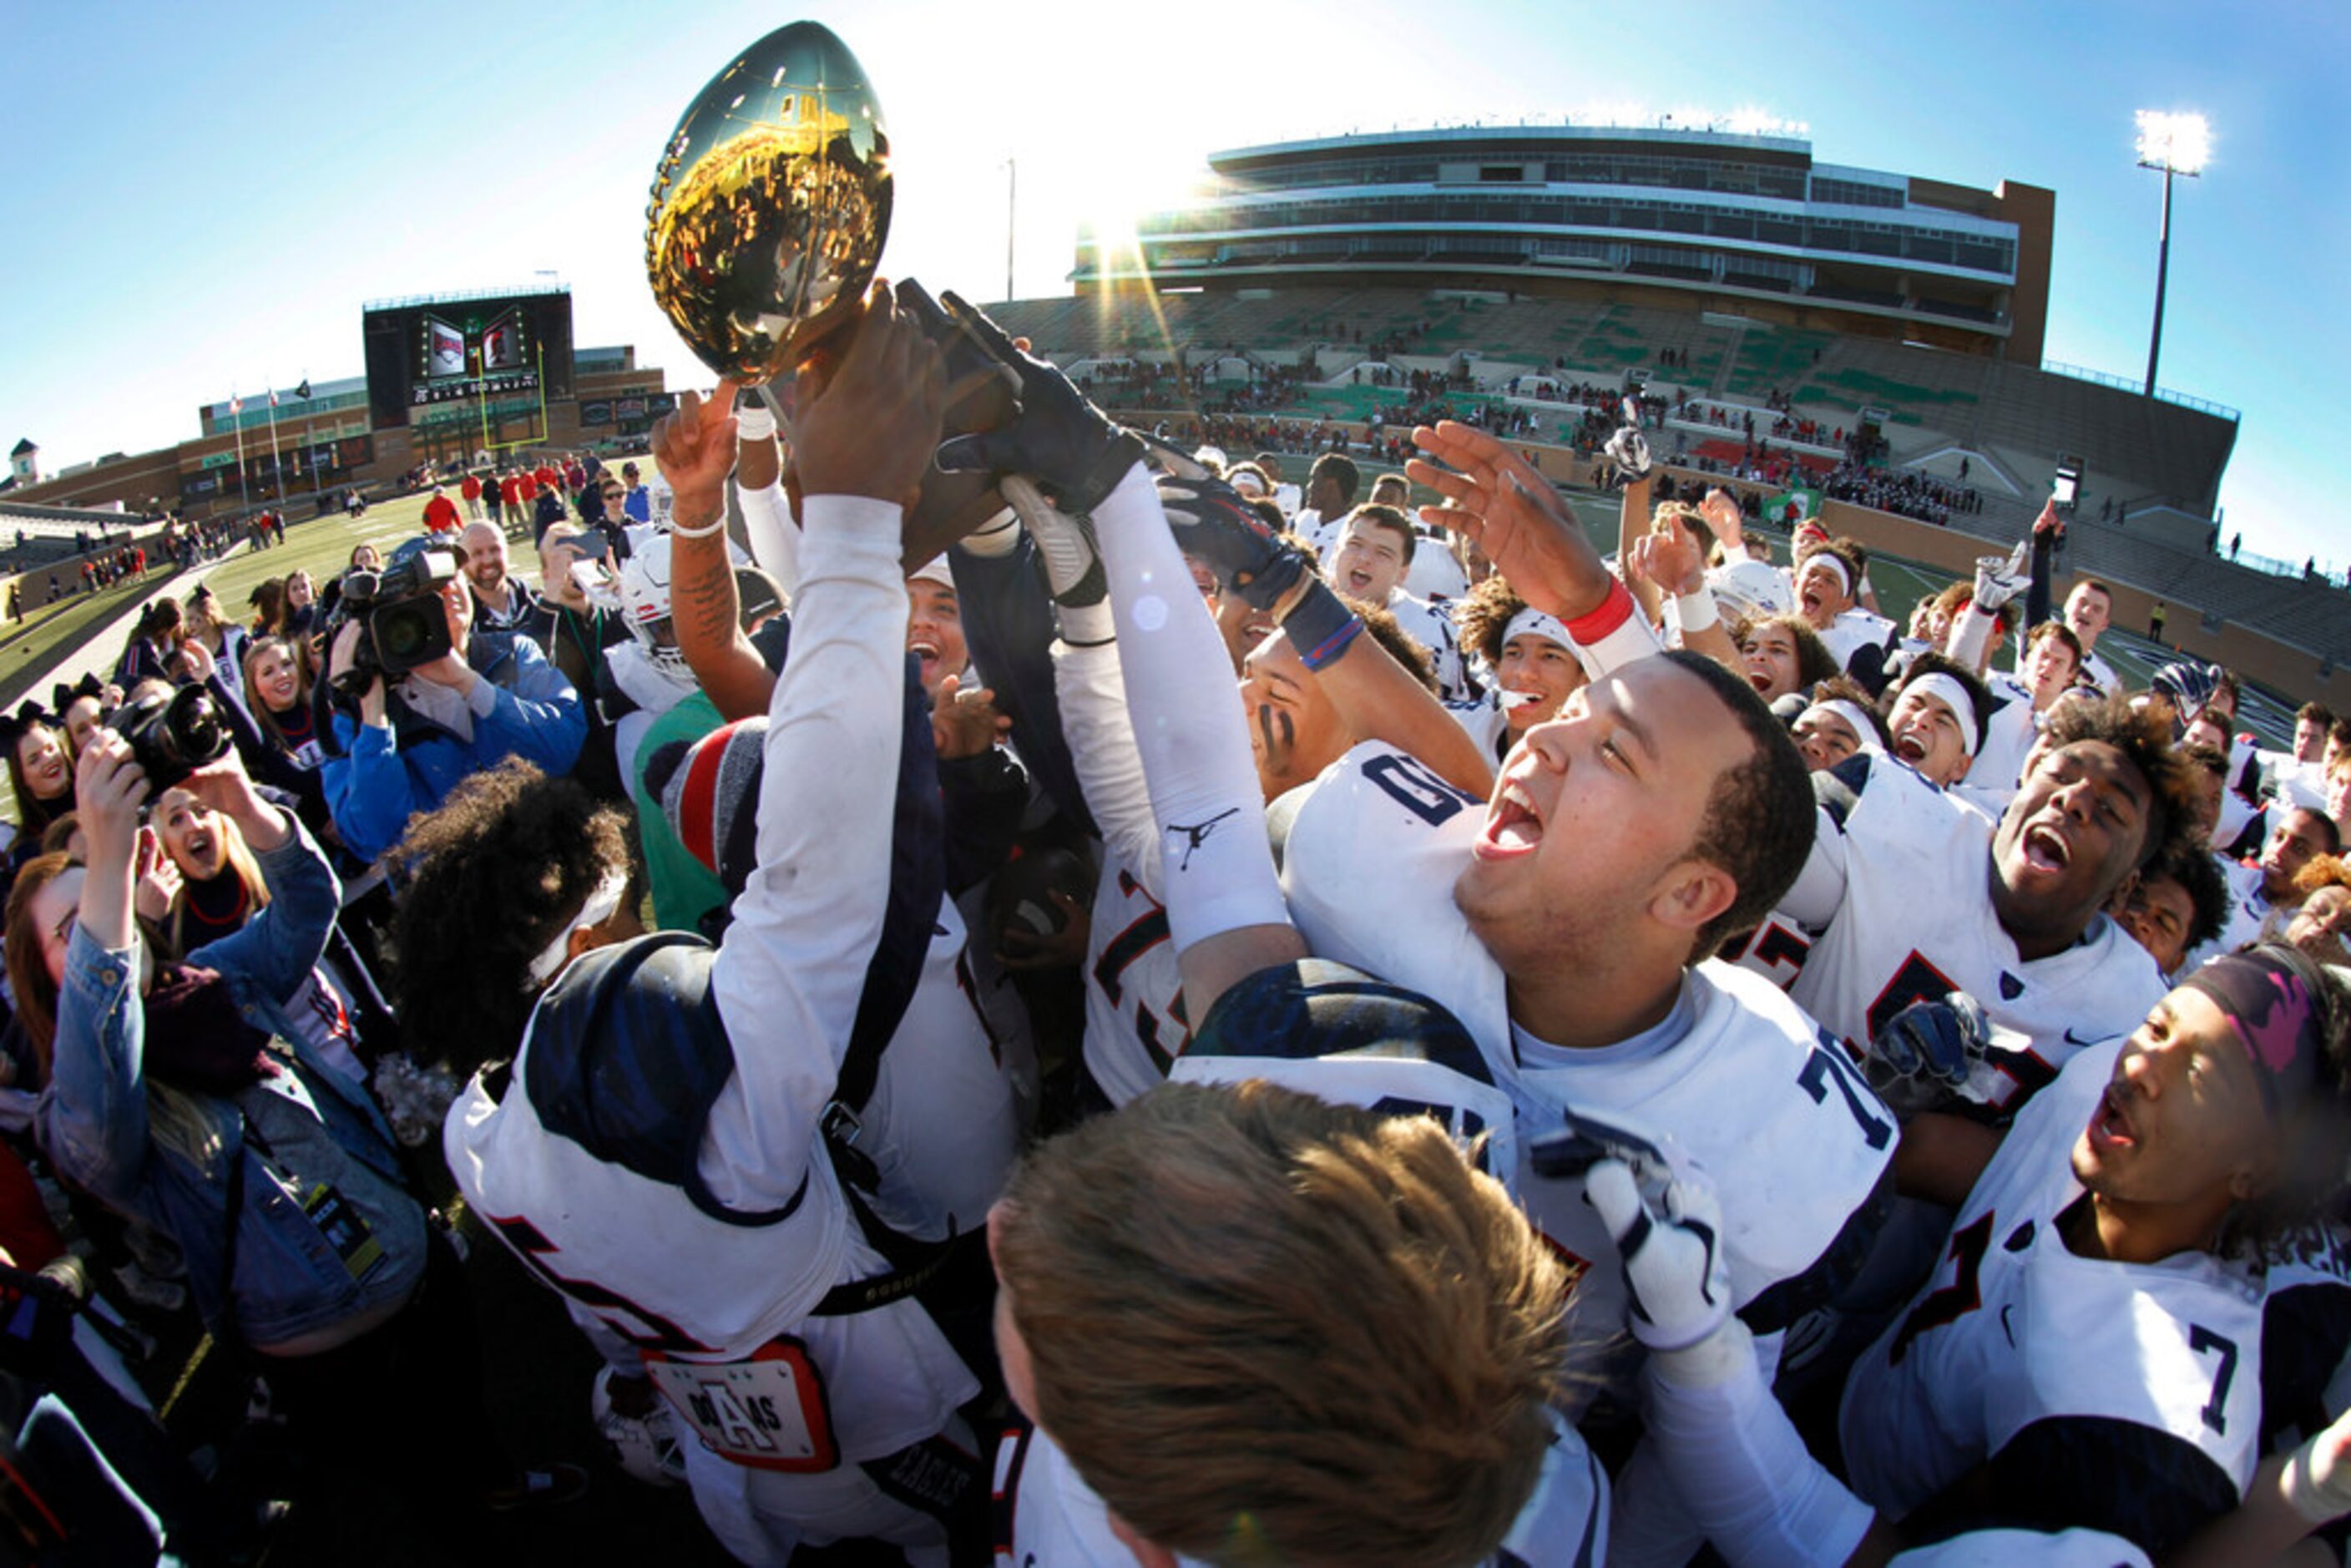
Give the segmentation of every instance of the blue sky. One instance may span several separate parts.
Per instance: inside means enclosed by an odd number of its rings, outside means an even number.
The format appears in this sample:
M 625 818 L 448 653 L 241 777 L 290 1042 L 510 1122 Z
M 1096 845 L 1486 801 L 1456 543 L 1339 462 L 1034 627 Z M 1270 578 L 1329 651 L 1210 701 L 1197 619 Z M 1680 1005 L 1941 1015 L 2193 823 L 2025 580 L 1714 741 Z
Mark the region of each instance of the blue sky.
M 2221 503 L 2250 551 L 2351 562 L 2351 545 L 2323 519 L 2319 465 L 2343 449 L 2351 303 L 2351 124 L 2335 100 L 2351 60 L 2351 7 L 2334 5 L 1765 4 L 1237 4 L 1210 0 L 1166 8 L 830 1 L 807 7 L 857 50 L 878 87 L 898 154 L 898 216 L 883 269 L 985 299 L 1003 289 L 1006 158 L 1019 162 L 1019 293 L 1061 293 L 1081 216 L 1113 218 L 1170 196 L 1209 149 L 1294 135 L 1620 107 L 1649 112 L 1757 110 L 1808 123 L 1817 158 L 1989 186 L 2011 177 L 2058 193 L 2049 358 L 2139 378 L 2151 312 L 2159 177 L 2133 166 L 2134 109 L 2200 110 L 2214 124 L 2213 167 L 2178 191 L 2161 382 L 2245 413 Z M 52 465 L 190 437 L 202 402 L 360 371 L 360 306 L 380 297 L 520 283 L 547 269 L 570 283 L 580 344 L 631 342 L 681 385 L 703 376 L 653 305 L 642 271 L 642 211 L 655 154 L 688 99 L 738 47 L 797 15 L 766 5 L 515 6 L 425 0 L 375 11 L 320 5 L 26 6 L 11 28 L 11 240 L 0 260 L 0 442 L 31 435 Z

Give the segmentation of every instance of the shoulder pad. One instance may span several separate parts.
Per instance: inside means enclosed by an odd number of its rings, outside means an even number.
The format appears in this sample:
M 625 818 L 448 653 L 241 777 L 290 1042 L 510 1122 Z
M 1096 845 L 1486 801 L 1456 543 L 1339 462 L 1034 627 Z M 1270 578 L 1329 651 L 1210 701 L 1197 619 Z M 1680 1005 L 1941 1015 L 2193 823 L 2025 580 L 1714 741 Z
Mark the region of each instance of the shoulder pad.
M 1873 756 L 1861 751 L 1827 769 L 1811 775 L 1816 800 L 1841 830 L 1858 803 L 1872 774 Z
M 697 936 L 680 932 L 663 932 L 594 950 L 570 963 L 534 1011 L 520 1077 L 540 1124 L 601 1160 L 682 1190 L 704 1211 L 734 1223 L 779 1220 L 790 1208 L 760 1217 L 727 1211 L 710 1195 L 696 1169 L 708 1112 L 735 1072 L 734 1054 L 708 981 L 716 949 Z

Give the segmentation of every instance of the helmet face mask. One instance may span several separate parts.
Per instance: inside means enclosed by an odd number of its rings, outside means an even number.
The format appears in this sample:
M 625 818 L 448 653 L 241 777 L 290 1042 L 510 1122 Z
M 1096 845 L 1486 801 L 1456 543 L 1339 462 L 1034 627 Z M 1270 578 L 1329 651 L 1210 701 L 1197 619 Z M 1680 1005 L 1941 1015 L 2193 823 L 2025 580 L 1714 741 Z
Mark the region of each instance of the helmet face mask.
M 615 588 L 620 612 L 632 639 L 650 664 L 668 678 L 691 683 L 693 675 L 676 642 L 671 603 L 671 537 L 659 533 L 637 546 L 621 564 Z

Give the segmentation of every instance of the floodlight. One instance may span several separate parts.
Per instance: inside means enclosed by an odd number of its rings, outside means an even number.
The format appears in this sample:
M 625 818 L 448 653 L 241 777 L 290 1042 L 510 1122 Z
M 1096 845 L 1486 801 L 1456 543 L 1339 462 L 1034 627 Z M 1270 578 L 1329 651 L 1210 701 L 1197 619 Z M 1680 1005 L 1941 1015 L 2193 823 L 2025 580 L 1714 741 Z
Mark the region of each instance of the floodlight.
M 2209 162 L 2210 143 L 2210 125 L 2201 114 L 2141 110 L 2136 113 L 2138 165 L 2163 172 L 2163 192 L 2158 246 L 2158 265 L 2154 316 L 2145 390 L 2146 396 L 2155 396 L 2166 293 L 2173 180 L 2175 175 L 2198 176 Z
M 2201 114 L 2141 110 L 2137 112 L 2137 153 L 2139 165 L 2189 176 L 2199 175 L 2210 160 L 2210 141 L 2209 123 Z

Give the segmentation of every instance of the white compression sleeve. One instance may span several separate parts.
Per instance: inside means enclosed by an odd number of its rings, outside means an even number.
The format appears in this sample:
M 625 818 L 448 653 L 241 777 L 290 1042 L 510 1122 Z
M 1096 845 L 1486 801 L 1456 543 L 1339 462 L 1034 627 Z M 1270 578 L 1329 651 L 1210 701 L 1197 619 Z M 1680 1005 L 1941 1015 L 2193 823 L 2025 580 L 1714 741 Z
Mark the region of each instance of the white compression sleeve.
M 1871 1529 L 1875 1510 L 1848 1490 L 1813 1458 L 1764 1384 L 1743 1324 L 1734 1318 L 1708 1340 L 1684 1352 L 1651 1355 L 1646 1377 L 1648 1437 L 1677 1491 L 1717 1549 L 1739 1568 L 1807 1568 L 1846 1562 Z
M 1051 650 L 1058 706 L 1080 787 L 1105 845 L 1123 864 L 1133 868 L 1155 898 L 1162 896 L 1158 832 L 1128 710 L 1115 640 L 1081 647 L 1057 642 Z
M 1980 610 L 1971 602 L 1961 611 L 1948 638 L 1948 656 L 1972 671 L 1981 672 L 1986 668 L 1991 636 L 1997 627 L 1997 618 Z
M 1151 476 L 1138 463 L 1092 515 L 1113 610 L 1130 715 L 1156 822 L 1170 932 L 1178 952 L 1223 931 L 1289 924 L 1264 826 L 1264 805 L 1226 647 L 1168 528 Z
M 747 538 L 754 562 L 777 580 L 788 601 L 798 593 L 799 576 L 799 528 L 791 517 L 786 489 L 780 480 L 762 489 L 740 488 L 739 495 Z

